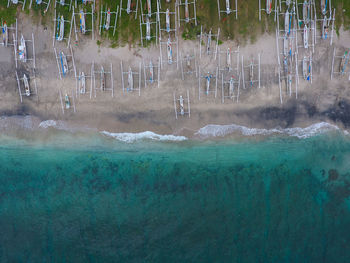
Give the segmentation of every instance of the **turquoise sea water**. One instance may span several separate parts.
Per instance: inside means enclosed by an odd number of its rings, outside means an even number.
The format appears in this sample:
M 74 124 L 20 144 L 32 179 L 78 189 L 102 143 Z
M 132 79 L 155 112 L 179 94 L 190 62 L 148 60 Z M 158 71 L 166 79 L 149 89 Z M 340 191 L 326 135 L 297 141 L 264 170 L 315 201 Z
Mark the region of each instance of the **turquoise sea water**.
M 329 134 L 302 140 L 288 137 L 271 137 L 260 140 L 242 139 L 236 142 L 232 141 L 164 143 L 144 142 L 130 144 L 118 143 L 111 139 L 100 139 L 88 146 L 77 140 L 71 146 L 57 147 L 49 144 L 24 146 L 18 141 L 2 143 L 0 149 L 0 262 L 350 262 L 350 140 L 341 134 Z

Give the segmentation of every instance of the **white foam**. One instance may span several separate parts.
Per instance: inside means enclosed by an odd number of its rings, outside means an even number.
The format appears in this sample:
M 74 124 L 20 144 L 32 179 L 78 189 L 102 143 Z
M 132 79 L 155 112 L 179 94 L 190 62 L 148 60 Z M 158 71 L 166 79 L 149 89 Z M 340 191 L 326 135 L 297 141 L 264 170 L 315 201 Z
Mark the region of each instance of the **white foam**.
M 183 141 L 187 140 L 187 137 L 182 136 L 168 135 L 162 135 L 154 133 L 155 132 L 148 131 L 137 133 L 111 133 L 106 131 L 102 131 L 101 134 L 103 134 L 107 136 L 112 137 L 120 141 L 122 141 L 128 143 L 132 143 L 136 141 L 143 140 L 167 141 Z
M 322 122 L 311 125 L 305 128 L 298 128 L 300 127 L 281 129 L 283 128 L 265 129 L 250 128 L 234 124 L 226 125 L 208 125 L 198 130 L 195 134 L 205 139 L 211 137 L 223 137 L 227 135 L 235 133 L 239 133 L 246 136 L 260 135 L 283 134 L 300 138 L 308 138 L 320 134 L 337 130 L 341 130 L 337 126 L 330 124 L 326 122 Z
M 39 124 L 39 128 L 43 128 L 45 129 L 51 127 L 57 127 L 57 122 L 54 120 L 45 120 L 47 121 L 43 121 Z

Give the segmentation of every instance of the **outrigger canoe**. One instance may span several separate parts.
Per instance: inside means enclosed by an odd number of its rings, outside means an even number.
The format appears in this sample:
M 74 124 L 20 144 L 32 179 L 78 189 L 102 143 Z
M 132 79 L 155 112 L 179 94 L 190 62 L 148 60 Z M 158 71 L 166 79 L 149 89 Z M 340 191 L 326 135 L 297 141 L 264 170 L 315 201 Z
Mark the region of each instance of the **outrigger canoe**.
M 68 66 L 67 59 L 64 53 L 62 52 L 60 52 L 60 56 L 62 71 L 63 76 L 65 76 L 68 72 Z
M 128 91 L 132 91 L 133 89 L 133 77 L 131 67 L 129 67 L 128 76 Z
M 70 102 L 68 94 L 66 94 L 65 97 L 65 108 L 68 109 L 70 108 Z
M 20 44 L 18 48 L 18 52 L 20 61 L 25 62 L 27 61 L 26 46 L 26 45 L 23 35 L 21 35 L 21 39 Z
M 2 33 L 3 45 L 6 46 L 7 46 L 8 42 L 8 28 L 6 22 L 4 22 L 2 26 Z
M 272 0 L 266 0 L 266 12 L 268 15 L 271 14 L 272 10 Z
M 86 32 L 85 18 L 85 14 L 83 10 L 80 10 L 80 29 L 82 34 L 85 34 Z
M 79 78 L 80 93 L 83 94 L 87 93 L 86 92 L 86 88 L 85 73 L 83 72 L 81 72 Z
M 173 63 L 172 50 L 172 45 L 170 39 L 171 38 L 168 38 L 167 45 L 167 52 L 168 60 L 168 64 L 172 64 Z
M 30 91 L 28 78 L 27 78 L 26 74 L 24 74 L 23 79 L 25 91 L 25 95 L 28 96 L 30 96 Z

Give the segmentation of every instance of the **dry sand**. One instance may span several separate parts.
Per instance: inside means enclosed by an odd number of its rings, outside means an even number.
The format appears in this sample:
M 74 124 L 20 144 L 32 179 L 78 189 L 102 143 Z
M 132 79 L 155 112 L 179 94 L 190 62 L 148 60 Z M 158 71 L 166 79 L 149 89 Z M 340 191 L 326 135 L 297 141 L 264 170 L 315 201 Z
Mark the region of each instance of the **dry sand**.
M 33 31 L 35 36 L 38 96 L 25 97 L 21 104 L 19 97 L 15 76 L 15 66 L 12 48 L 0 47 L 0 116 L 23 115 L 34 115 L 40 120 L 63 120 L 75 126 L 84 126 L 112 132 L 139 132 L 147 130 L 163 134 L 183 134 L 189 136 L 195 131 L 208 124 L 229 124 L 233 123 L 250 127 L 264 128 L 305 126 L 320 121 L 332 122 L 343 128 L 350 127 L 350 93 L 348 76 L 341 77 L 337 76 L 331 82 L 330 75 L 333 49 L 334 45 L 340 51 L 350 47 L 350 33 L 341 31 L 341 38 L 336 38 L 332 47 L 325 43 L 319 43 L 316 47 L 314 57 L 314 73 L 312 85 L 306 83 L 301 76 L 297 100 L 294 91 L 290 97 L 283 85 L 283 104 L 280 103 L 277 69 L 276 36 L 264 35 L 255 43 L 240 48 L 241 55 L 244 55 L 246 63 L 254 56 L 257 62 L 257 53 L 261 52 L 261 88 L 248 86 L 244 91 L 241 86 L 239 102 L 226 101 L 223 105 L 221 99 L 221 83 L 219 86 L 217 98 L 212 95 L 207 97 L 203 94 L 198 100 L 198 79 L 193 76 L 187 76 L 181 81 L 181 73 L 175 65 L 169 66 L 165 64 L 161 72 L 160 88 L 155 85 L 144 88 L 144 82 L 142 77 L 141 97 L 137 92 L 122 94 L 120 63 L 122 59 L 125 71 L 130 64 L 137 71 L 139 63 L 143 58 L 147 63 L 151 57 L 155 61 L 159 56 L 159 48 L 155 47 L 145 49 L 124 47 L 120 48 L 109 48 L 107 44 L 100 47 L 88 37 L 81 38 L 77 46 L 73 44 L 73 50 L 77 72 L 83 71 L 88 75 L 93 60 L 98 69 L 102 64 L 109 71 L 109 64 L 113 63 L 114 97 L 108 92 L 97 91 L 97 95 L 91 99 L 88 94 L 82 95 L 75 99 L 76 112 L 70 109 L 62 113 L 59 95 L 59 90 L 64 94 L 75 94 L 76 84 L 73 72 L 61 81 L 58 77 L 58 71 L 53 50 L 51 29 L 33 24 L 21 14 L 19 20 L 19 30 L 28 38 Z M 187 89 L 189 90 L 191 105 L 191 118 L 183 117 L 175 118 L 173 99 L 173 93 L 185 95 Z M 179 48 L 183 55 L 198 49 L 198 41 L 180 41 Z M 202 71 L 215 71 L 216 63 L 213 58 L 204 55 L 201 64 Z M 220 46 L 221 50 L 231 47 L 233 51 L 237 49 L 236 42 L 229 41 Z M 29 63 L 19 66 L 19 73 L 28 72 L 30 67 Z M 57 50 L 66 50 L 66 44 L 58 43 Z M 87 80 L 88 90 L 91 80 Z M 202 84 L 204 91 L 204 78 Z

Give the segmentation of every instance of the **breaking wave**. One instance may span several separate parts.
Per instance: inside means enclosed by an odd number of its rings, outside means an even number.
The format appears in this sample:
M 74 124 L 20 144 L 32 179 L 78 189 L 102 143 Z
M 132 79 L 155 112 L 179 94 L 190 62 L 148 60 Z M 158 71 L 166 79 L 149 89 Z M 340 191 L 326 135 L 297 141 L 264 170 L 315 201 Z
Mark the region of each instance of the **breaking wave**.
M 199 130 L 194 134 L 203 139 L 206 139 L 212 137 L 223 137 L 234 133 L 238 133 L 247 136 L 262 135 L 283 134 L 303 139 L 306 138 L 332 131 L 340 131 L 340 128 L 334 125 L 330 124 L 326 122 L 321 122 L 309 126 L 305 128 L 296 127 L 294 128 L 289 128 L 281 129 L 283 128 L 266 129 L 250 128 L 234 124 L 226 125 L 207 125 Z M 344 134 L 348 134 L 348 132 L 344 130 Z
M 136 141 L 145 140 L 166 141 L 183 141 L 187 140 L 187 137 L 182 136 L 168 135 L 162 135 L 154 133 L 155 132 L 148 131 L 137 133 L 111 133 L 106 131 L 102 131 L 101 134 L 103 134 L 107 136 L 112 137 L 120 141 L 128 143 L 132 143 Z

